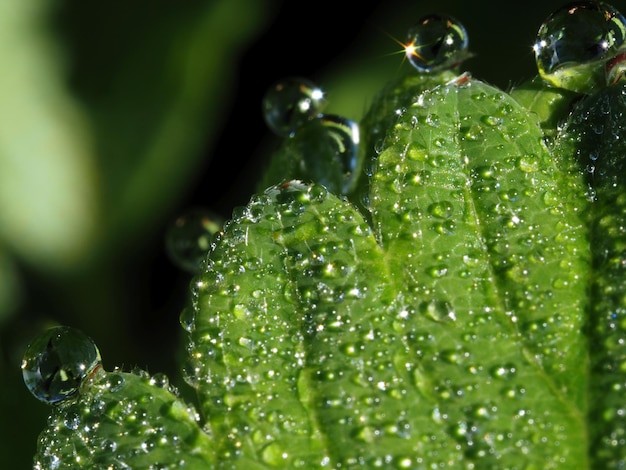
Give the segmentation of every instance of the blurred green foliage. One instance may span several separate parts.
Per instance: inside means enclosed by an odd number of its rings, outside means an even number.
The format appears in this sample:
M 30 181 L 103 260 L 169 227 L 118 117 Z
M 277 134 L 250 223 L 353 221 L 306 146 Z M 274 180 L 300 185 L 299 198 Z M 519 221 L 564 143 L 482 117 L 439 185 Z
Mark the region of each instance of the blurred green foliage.
M 399 44 L 412 20 L 432 12 L 449 13 L 464 23 L 470 36 L 470 49 L 477 55 L 464 66 L 477 77 L 506 89 L 535 75 L 531 46 L 541 21 L 564 2 L 532 0 L 521 5 L 447 0 L 404 2 L 398 0 L 341 6 L 335 2 L 321 1 L 305 5 L 289 0 L 189 0 L 185 2 L 94 2 L 25 0 L 0 3 L 0 104 L 0 371 L 2 375 L 0 441 L 1 462 L 15 468 L 28 468 L 49 409 L 29 395 L 23 383 L 19 366 L 25 346 L 44 324 L 59 323 L 81 328 L 100 346 L 106 368 L 141 366 L 153 372 L 167 372 L 177 382 L 178 316 L 187 296 L 188 274 L 177 271 L 164 256 L 163 233 L 169 221 L 183 208 L 193 203 L 208 206 L 228 217 L 234 206 L 247 202 L 264 159 L 277 145 L 277 138 L 266 132 L 259 105 L 266 86 L 286 75 L 308 76 L 328 91 L 328 111 L 358 120 L 382 84 L 407 69 Z

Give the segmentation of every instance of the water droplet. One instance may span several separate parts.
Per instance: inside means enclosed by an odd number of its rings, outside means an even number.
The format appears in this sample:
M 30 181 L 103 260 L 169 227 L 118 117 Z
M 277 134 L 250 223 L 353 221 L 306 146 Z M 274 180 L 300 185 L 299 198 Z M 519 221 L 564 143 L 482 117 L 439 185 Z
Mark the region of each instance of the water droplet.
M 437 265 L 427 268 L 426 271 L 430 277 L 435 278 L 440 278 L 446 276 L 448 273 L 448 269 L 447 265 Z
M 447 221 L 433 223 L 432 227 L 435 232 L 441 234 L 445 235 L 449 235 L 454 233 L 456 228 L 455 222 L 451 220 L 445 220 Z
M 515 386 L 509 386 L 505 387 L 501 390 L 501 394 L 506 398 L 513 399 L 513 398 L 517 398 L 518 399 L 523 397 L 526 391 L 523 387 L 518 385 L 513 385 Z
M 196 311 L 193 307 L 187 306 L 182 311 L 179 317 L 179 321 L 184 330 L 190 333 L 195 329 L 195 321 Z
M 69 327 L 61 326 L 48 329 L 33 340 L 28 346 L 23 358 L 21 367 L 25 384 L 32 394 L 41 401 L 52 404 L 65 400 L 75 394 L 83 382 L 93 374 L 101 365 L 101 358 L 98 348 L 90 338 L 79 330 Z
M 541 77 L 552 85 L 577 92 L 587 92 L 606 83 L 606 63 L 617 55 L 623 47 L 626 36 L 626 18 L 612 6 L 603 2 L 582 1 L 569 3 L 549 15 L 540 28 L 533 48 L 539 73 Z
M 539 171 L 540 166 L 540 162 L 536 155 L 532 154 L 528 155 L 525 155 L 519 158 L 517 162 L 517 165 L 519 169 L 527 173 L 531 173 Z
M 323 203 L 327 199 L 328 195 L 328 190 L 324 186 L 317 184 L 312 184 L 307 191 L 307 196 L 310 201 L 316 203 Z
M 394 464 L 395 462 L 395 467 L 399 469 L 408 469 L 413 468 L 413 458 L 411 457 L 402 457 L 402 456 L 396 458 Z
M 450 302 L 443 300 L 423 301 L 419 306 L 419 312 L 434 321 L 439 322 L 447 322 L 456 320 L 456 316 L 454 308 Z
M 293 143 L 294 154 L 300 158 L 298 179 L 312 181 L 324 186 L 331 192 L 337 194 L 346 194 L 351 189 L 357 175 L 358 157 L 358 148 L 360 140 L 360 132 L 358 123 L 345 117 L 329 114 L 320 114 L 317 118 L 311 120 L 294 134 Z
M 453 214 L 453 207 L 451 203 L 447 201 L 436 202 L 431 204 L 428 208 L 429 213 L 434 217 L 446 219 L 451 217 Z
M 465 27 L 458 21 L 451 16 L 439 14 L 432 14 L 423 17 L 413 26 L 408 30 L 405 51 L 406 56 L 410 63 L 420 72 L 433 72 L 457 67 L 464 60 L 469 57 L 468 48 L 468 37 Z
M 462 349 L 447 349 L 440 352 L 439 357 L 446 362 L 450 364 L 460 365 L 470 356 L 469 352 Z
M 329 135 L 335 143 L 336 147 L 336 156 L 340 165 L 341 171 L 345 180 L 342 190 L 343 193 L 347 192 L 355 175 L 357 167 L 358 147 L 360 140 L 360 133 L 358 124 L 352 120 L 338 116 L 325 114 L 320 118 L 323 125 L 327 128 Z
M 166 230 L 166 250 L 172 262 L 182 269 L 192 273 L 197 273 L 201 268 L 215 235 L 221 230 L 223 223 L 222 219 L 211 211 L 203 208 L 191 208 L 174 220 Z
M 262 101 L 263 115 L 268 126 L 277 135 L 285 137 L 291 136 L 303 125 L 309 120 L 319 115 L 326 103 L 323 91 L 314 83 L 307 79 L 299 77 L 288 77 L 274 83 L 266 92 Z
M 157 373 L 152 375 L 152 377 L 150 377 L 150 385 L 168 390 L 169 390 L 170 386 L 170 382 L 169 377 L 161 372 L 157 372 Z
M 380 435 L 380 430 L 370 426 L 364 426 L 359 428 L 354 431 L 354 438 L 360 441 L 366 442 L 372 444 Z
M 487 125 L 491 127 L 496 127 L 502 125 L 504 121 L 505 120 L 501 117 L 490 115 L 486 115 L 481 117 L 481 121 Z
M 510 379 L 515 376 L 517 372 L 517 368 L 512 364 L 502 364 L 504 365 L 494 366 L 490 371 L 490 373 L 493 378 L 502 379 L 506 379 L 504 380 Z
M 271 443 L 262 449 L 261 454 L 261 458 L 264 463 L 273 466 L 280 466 L 284 465 L 286 461 L 289 457 L 289 454 L 277 443 Z
M 125 387 L 125 379 L 123 375 L 117 372 L 112 372 L 107 374 L 101 384 L 103 386 L 111 392 L 117 392 L 121 390 Z

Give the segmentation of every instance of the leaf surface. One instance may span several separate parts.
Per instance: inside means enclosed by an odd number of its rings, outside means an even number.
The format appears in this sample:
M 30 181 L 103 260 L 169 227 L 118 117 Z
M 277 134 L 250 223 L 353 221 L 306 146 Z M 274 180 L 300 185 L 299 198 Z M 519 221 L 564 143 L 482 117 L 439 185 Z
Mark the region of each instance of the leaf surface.
M 101 369 L 97 375 L 88 381 L 77 396 L 54 406 L 46 427 L 39 436 L 38 448 L 34 460 L 34 469 L 117 468 L 152 468 L 173 469 L 182 467 L 197 470 L 209 468 L 213 463 L 209 458 L 213 455 L 207 450 L 213 447 L 208 437 L 201 429 L 195 409 L 183 401 L 175 388 L 170 387 L 168 379 L 160 374 L 149 376 L 144 370 L 127 373 L 117 371 L 106 372 Z
M 585 213 L 589 229 L 592 258 L 590 282 L 589 322 L 586 328 L 590 343 L 591 372 L 589 386 L 590 405 L 588 423 L 594 468 L 622 468 L 626 463 L 626 456 L 622 443 L 626 428 L 623 410 L 623 386 L 626 375 L 624 365 L 626 361 L 626 325 L 624 321 L 626 306 L 624 294 L 626 287 L 626 196 L 624 190 L 625 151 L 624 142 L 626 135 L 623 122 L 626 108 L 626 85 L 618 84 L 597 91 L 576 104 L 559 134 L 556 143 L 556 153 L 561 159 L 575 162 L 588 185 L 586 194 L 592 201 Z
M 566 468 L 586 461 L 585 395 L 587 371 L 586 343 L 581 331 L 585 318 L 587 240 L 578 205 L 566 193 L 572 185 L 582 188 L 578 176 L 562 170 L 544 145 L 542 131 L 515 100 L 493 86 L 471 79 L 427 90 L 399 118 L 385 138 L 371 183 L 372 229 L 354 205 L 319 186 L 294 181 L 271 187 L 236 213 L 208 255 L 206 271 L 194 281 L 195 318 L 190 333 L 188 376 L 199 392 L 213 435 L 217 437 L 224 468 L 243 468 L 257 461 L 260 468 L 310 466 L 352 468 L 388 465 L 400 468 L 478 466 L 482 468 Z

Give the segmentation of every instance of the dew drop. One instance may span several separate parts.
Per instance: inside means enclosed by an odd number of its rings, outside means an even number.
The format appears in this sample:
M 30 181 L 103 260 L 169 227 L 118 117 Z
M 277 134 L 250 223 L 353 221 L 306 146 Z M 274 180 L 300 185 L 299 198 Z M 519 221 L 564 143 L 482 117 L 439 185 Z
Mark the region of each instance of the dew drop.
M 501 365 L 495 366 L 490 370 L 490 375 L 494 378 L 506 380 L 513 378 L 517 372 L 517 368 L 512 364 L 505 364 Z
M 408 469 L 413 468 L 413 461 L 411 457 L 398 457 L 395 461 L 395 467 L 399 469 Z
M 117 372 L 112 372 L 107 374 L 104 381 L 101 384 L 111 392 L 117 392 L 121 390 L 125 387 L 125 379 L 123 375 Z
M 92 375 L 94 371 L 101 366 L 101 359 L 99 351 L 94 342 L 81 331 L 71 327 L 59 326 L 47 330 L 38 336 L 29 344 L 23 357 L 21 368 L 24 381 L 28 389 L 37 399 L 50 404 L 58 403 L 74 395 L 79 389 L 82 383 Z
M 263 115 L 266 123 L 271 130 L 278 135 L 284 137 L 292 136 L 296 131 L 309 120 L 317 116 L 322 110 L 326 103 L 323 91 L 314 83 L 307 79 L 299 77 L 288 77 L 274 83 L 266 92 L 262 100 Z
M 429 213 L 433 216 L 439 218 L 445 219 L 450 218 L 453 214 L 453 207 L 451 203 L 447 201 L 440 201 L 431 204 L 428 208 Z
M 540 166 L 540 162 L 536 155 L 532 154 L 528 155 L 525 155 L 519 158 L 517 162 L 517 165 L 519 169 L 527 173 L 532 173 L 538 171 Z
M 482 404 L 480 405 L 474 405 L 470 407 L 467 411 L 470 417 L 474 419 L 481 420 L 487 420 L 493 417 L 494 413 L 497 411 L 497 407 L 492 404 Z
M 437 266 L 432 266 L 426 269 L 427 274 L 431 277 L 436 279 L 439 278 L 445 277 L 448 273 L 448 267 L 445 265 L 435 265 Z
M 380 435 L 380 430 L 377 429 L 371 426 L 363 426 L 358 428 L 353 431 L 353 436 L 356 440 L 368 443 L 369 444 L 373 444 Z
M 512 399 L 516 398 L 518 399 L 524 396 L 524 395 L 526 391 L 525 390 L 522 386 L 516 385 L 514 386 L 510 386 L 504 387 L 501 391 L 502 396 L 506 398 Z
M 439 14 L 432 14 L 423 17 L 413 26 L 408 31 L 405 49 L 405 53 L 408 60 L 419 72 L 426 73 L 455 68 L 464 60 L 469 57 L 468 48 L 468 37 L 465 27 L 458 21 L 451 16 Z
M 582 1 L 568 3 L 548 16 L 540 28 L 533 48 L 539 74 L 546 81 L 552 85 L 577 92 L 587 92 L 606 83 L 605 71 L 607 62 L 615 57 L 623 48 L 626 37 L 626 18 L 615 8 L 604 2 Z
M 150 385 L 168 390 L 169 390 L 170 386 L 170 384 L 169 377 L 161 372 L 157 372 L 157 373 L 152 375 L 152 377 L 150 377 Z
M 448 350 L 441 351 L 440 355 L 439 355 L 441 359 L 450 364 L 459 365 L 464 363 L 470 355 L 467 351 L 460 349 L 446 349 Z
M 456 223 L 452 220 L 448 220 L 440 222 L 436 222 L 432 225 L 435 232 L 443 235 L 450 235 L 454 233 L 456 228 Z
M 195 329 L 195 320 L 196 312 L 193 307 L 187 306 L 182 311 L 179 317 L 179 321 L 184 330 L 190 333 Z
M 352 187 L 357 175 L 358 159 L 358 149 L 360 141 L 360 130 L 357 122 L 341 116 L 330 114 L 319 114 L 316 118 L 311 120 L 296 131 L 292 140 L 294 156 L 300 158 L 298 179 L 312 181 L 324 186 L 332 193 L 341 194 L 347 194 Z
M 491 127 L 496 127 L 502 125 L 504 121 L 503 118 L 497 116 L 489 115 L 485 115 L 481 117 L 481 121 L 487 125 Z
M 196 273 L 200 271 L 203 262 L 209 250 L 214 237 L 221 229 L 223 225 L 222 219 L 211 211 L 203 208 L 191 208 L 176 218 L 167 228 L 165 241 L 167 254 L 172 262 L 180 268 L 192 273 Z
M 438 322 L 447 322 L 456 320 L 456 316 L 454 308 L 450 302 L 442 300 L 423 301 L 419 306 L 420 313 L 432 320 Z
M 322 203 L 326 200 L 328 196 L 328 192 L 327 188 L 322 185 L 316 184 L 312 184 L 307 191 L 307 196 L 310 201 L 314 203 Z
M 358 124 L 353 120 L 338 116 L 325 114 L 320 117 L 321 122 L 326 128 L 336 147 L 336 154 L 344 180 L 342 192 L 346 192 L 350 186 L 355 174 L 357 167 L 358 147 L 360 140 L 360 133 Z

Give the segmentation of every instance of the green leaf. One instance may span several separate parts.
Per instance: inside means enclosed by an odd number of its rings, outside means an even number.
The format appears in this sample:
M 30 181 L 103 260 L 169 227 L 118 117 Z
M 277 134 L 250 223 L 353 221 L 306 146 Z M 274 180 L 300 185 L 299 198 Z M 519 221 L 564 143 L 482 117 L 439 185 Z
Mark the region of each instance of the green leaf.
M 391 81 L 384 85 L 374 98 L 372 103 L 368 108 L 361 121 L 361 125 L 363 133 L 360 155 L 361 161 L 360 167 L 363 173 L 358 180 L 352 195 L 352 200 L 369 215 L 370 177 L 375 170 L 378 156 L 383 147 L 383 142 L 386 134 L 404 110 L 417 100 L 424 91 L 443 84 L 455 78 L 456 74 L 449 70 L 445 70 L 432 74 L 420 74 L 413 72 Z
M 224 467 L 250 468 L 251 461 L 290 468 L 322 466 L 327 460 L 348 462 L 352 454 L 372 458 L 368 419 L 346 418 L 354 412 L 376 415 L 377 404 L 369 401 L 380 395 L 381 384 L 369 381 L 377 369 L 379 380 L 392 387 L 394 369 L 389 367 L 389 333 L 378 324 L 389 322 L 379 307 L 391 301 L 384 279 L 388 277 L 379 246 L 361 215 L 352 207 L 320 186 L 291 182 L 271 189 L 256 198 L 228 224 L 222 238 L 211 255 L 210 268 L 195 281 L 197 315 L 193 327 L 189 371 L 199 391 L 203 410 L 208 414 L 212 434 L 217 436 Z M 388 395 L 386 399 L 399 412 L 401 401 Z M 352 367 L 365 353 L 372 361 Z M 354 400 L 355 411 L 346 410 L 346 400 Z M 329 450 L 327 441 L 338 443 Z
M 188 377 L 199 393 L 202 408 L 218 444 L 216 460 L 225 468 L 282 467 L 394 466 L 400 468 L 447 466 L 558 468 L 586 465 L 586 426 L 587 348 L 583 334 L 589 250 L 580 205 L 585 203 L 582 178 L 559 166 L 547 149 L 536 120 L 504 92 L 466 76 L 423 93 L 397 119 L 386 134 L 371 182 L 372 229 L 354 205 L 319 186 L 294 181 L 271 187 L 234 214 L 208 256 L 207 268 L 193 281 L 194 319 L 190 323 Z
M 118 371 L 105 372 L 101 368 L 98 373 L 84 384 L 77 397 L 61 402 L 53 408 L 46 427 L 40 435 L 34 462 L 36 468 L 44 469 L 107 468 L 117 468 L 206 469 L 213 465 L 211 450 L 212 444 L 199 425 L 197 412 L 178 397 L 176 389 L 172 388 L 164 375 L 156 374 L 150 377 L 147 373 L 138 370 L 133 373 L 126 373 Z
M 424 294 L 421 282 L 429 289 L 441 283 L 445 292 L 494 290 L 495 304 L 481 296 L 476 304 L 468 306 L 472 313 L 487 308 L 491 315 L 508 317 L 509 328 L 522 334 L 530 353 L 556 381 L 558 389 L 570 395 L 578 407 L 582 406 L 584 397 L 579 381 L 585 374 L 585 343 L 579 332 L 584 322 L 587 241 L 584 223 L 579 214 L 585 203 L 581 193 L 578 200 L 571 200 L 569 186 L 583 183 L 578 175 L 560 171 L 544 144 L 541 131 L 518 104 L 504 93 L 477 80 L 471 80 L 464 84 L 439 87 L 425 93 L 407 112 L 387 137 L 387 147 L 380 156 L 372 193 L 373 218 L 376 231 L 388 250 L 393 272 L 404 273 L 406 288 L 417 290 L 416 303 Z M 488 263 L 478 270 L 463 260 L 467 258 Z M 430 282 L 425 273 L 436 279 Z
M 626 419 L 623 412 L 623 387 L 626 376 L 626 322 L 626 297 L 626 199 L 624 177 L 626 168 L 624 140 L 626 136 L 623 121 L 626 108 L 626 85 L 621 83 L 597 91 L 577 103 L 558 137 L 556 148 L 561 158 L 577 162 L 588 185 L 587 194 L 592 201 L 585 214 L 589 228 L 592 259 L 590 278 L 589 319 L 585 329 L 589 337 L 591 365 L 589 396 L 589 430 L 593 468 L 622 468 L 626 463 L 626 454 L 620 442 L 626 432 Z
M 203 270 L 191 282 L 191 304 L 180 317 L 188 333 L 185 378 L 197 392 L 204 423 L 171 392 L 147 391 L 156 384 L 115 372 L 85 383 L 75 400 L 58 405 L 41 437 L 37 458 L 45 468 L 82 462 L 139 466 L 187 464 L 191 468 L 256 469 L 279 468 L 620 468 L 626 460 L 620 443 L 626 430 L 621 393 L 624 380 L 624 219 L 626 203 L 621 182 L 626 88 L 621 84 L 582 98 L 532 82 L 510 94 L 466 74 L 457 77 L 403 78 L 382 90 L 362 124 L 367 181 L 345 196 L 335 191 L 342 176 L 315 125 L 284 143 L 270 166 L 269 186 L 235 211 L 208 251 Z M 312 149 L 320 153 L 320 168 L 299 165 Z M 148 444 L 143 436 L 152 429 L 156 438 Z
M 532 79 L 520 85 L 515 87 L 510 91 L 510 95 L 523 106 L 527 108 L 533 116 L 537 118 L 548 142 L 556 138 L 557 129 L 564 123 L 575 102 L 581 95 L 572 91 L 561 88 L 557 88 L 547 85 L 538 75 Z

